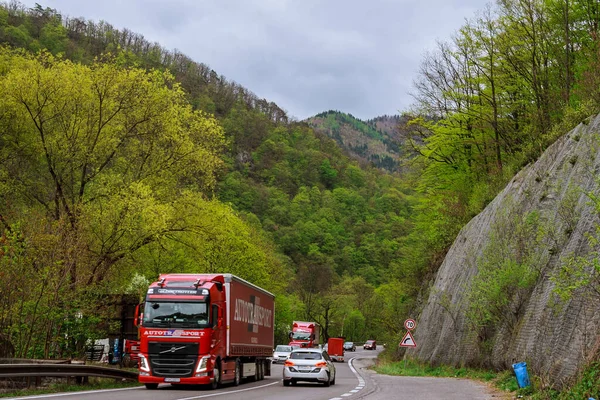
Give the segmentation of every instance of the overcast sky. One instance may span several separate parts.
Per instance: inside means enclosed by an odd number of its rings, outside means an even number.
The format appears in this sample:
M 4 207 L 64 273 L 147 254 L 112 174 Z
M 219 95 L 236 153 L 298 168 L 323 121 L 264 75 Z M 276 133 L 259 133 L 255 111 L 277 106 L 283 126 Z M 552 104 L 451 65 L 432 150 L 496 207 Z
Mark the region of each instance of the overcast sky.
M 408 109 L 412 102 L 410 91 L 425 51 L 434 50 L 436 41 L 447 39 L 487 4 L 488 0 L 200 0 L 20 0 L 31 8 L 37 3 L 55 9 L 65 16 L 105 21 L 118 29 L 126 28 L 169 50 L 177 49 L 196 61 L 206 64 L 218 73 L 252 91 L 259 97 L 273 102 L 299 120 L 330 109 L 346 112 L 364 120 L 385 114 L 392 115 Z

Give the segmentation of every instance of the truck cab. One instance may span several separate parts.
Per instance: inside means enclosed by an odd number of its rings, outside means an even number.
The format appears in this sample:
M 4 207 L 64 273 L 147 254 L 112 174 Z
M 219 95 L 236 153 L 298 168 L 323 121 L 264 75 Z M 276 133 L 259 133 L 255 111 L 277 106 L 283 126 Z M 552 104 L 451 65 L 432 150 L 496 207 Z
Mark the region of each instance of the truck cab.
M 318 346 L 320 343 L 320 326 L 317 322 L 312 322 L 294 321 L 292 325 L 292 330 L 289 334 L 290 340 L 289 345 L 297 347 L 309 347 L 309 348 Z

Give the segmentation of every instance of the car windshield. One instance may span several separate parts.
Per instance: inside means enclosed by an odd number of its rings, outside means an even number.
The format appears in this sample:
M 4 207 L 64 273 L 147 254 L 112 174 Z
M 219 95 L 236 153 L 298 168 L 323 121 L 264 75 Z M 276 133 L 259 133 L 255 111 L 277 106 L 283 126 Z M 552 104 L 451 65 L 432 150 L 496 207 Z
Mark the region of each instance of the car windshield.
M 373 340 L 369 340 L 365 343 L 369 344 L 373 344 L 375 342 Z
M 292 347 L 291 346 L 279 345 L 278 345 L 275 350 L 277 352 L 290 352 L 292 351 Z
M 296 351 L 291 353 L 290 358 L 291 359 L 299 359 L 314 360 L 318 360 L 322 358 L 322 357 L 321 353 L 317 352 L 308 352 Z
M 351 346 L 353 345 L 353 342 L 345 342 L 344 345 Z
M 206 303 L 202 302 L 179 302 L 157 301 L 155 302 L 147 302 L 144 310 L 143 323 L 144 326 L 159 327 L 181 327 L 196 328 L 208 326 L 208 307 Z

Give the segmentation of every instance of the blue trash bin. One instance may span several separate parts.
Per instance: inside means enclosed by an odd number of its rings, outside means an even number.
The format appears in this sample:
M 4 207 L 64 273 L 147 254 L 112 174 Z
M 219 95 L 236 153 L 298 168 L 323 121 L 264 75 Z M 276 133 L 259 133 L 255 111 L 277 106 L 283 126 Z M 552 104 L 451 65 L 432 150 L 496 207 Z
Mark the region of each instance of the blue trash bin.
M 520 362 L 522 363 L 517 363 L 512 365 L 514 371 L 517 379 L 517 381 L 519 388 L 524 388 L 530 386 L 530 382 L 528 374 L 526 367 L 526 362 Z

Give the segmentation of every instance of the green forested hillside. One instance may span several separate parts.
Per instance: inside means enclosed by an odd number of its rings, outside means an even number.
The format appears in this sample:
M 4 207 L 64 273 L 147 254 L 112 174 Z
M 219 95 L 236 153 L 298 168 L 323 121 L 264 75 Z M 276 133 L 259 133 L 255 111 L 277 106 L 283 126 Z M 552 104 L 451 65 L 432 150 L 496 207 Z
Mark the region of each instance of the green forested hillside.
M 334 139 L 341 148 L 347 151 L 350 156 L 358 161 L 363 165 L 371 165 L 390 172 L 397 172 L 402 170 L 403 162 L 412 156 L 412 147 L 406 143 L 409 135 L 407 126 L 408 116 L 381 116 L 369 121 L 362 121 L 349 114 L 331 110 L 319 114 L 306 120 L 309 125 L 317 131 Z

